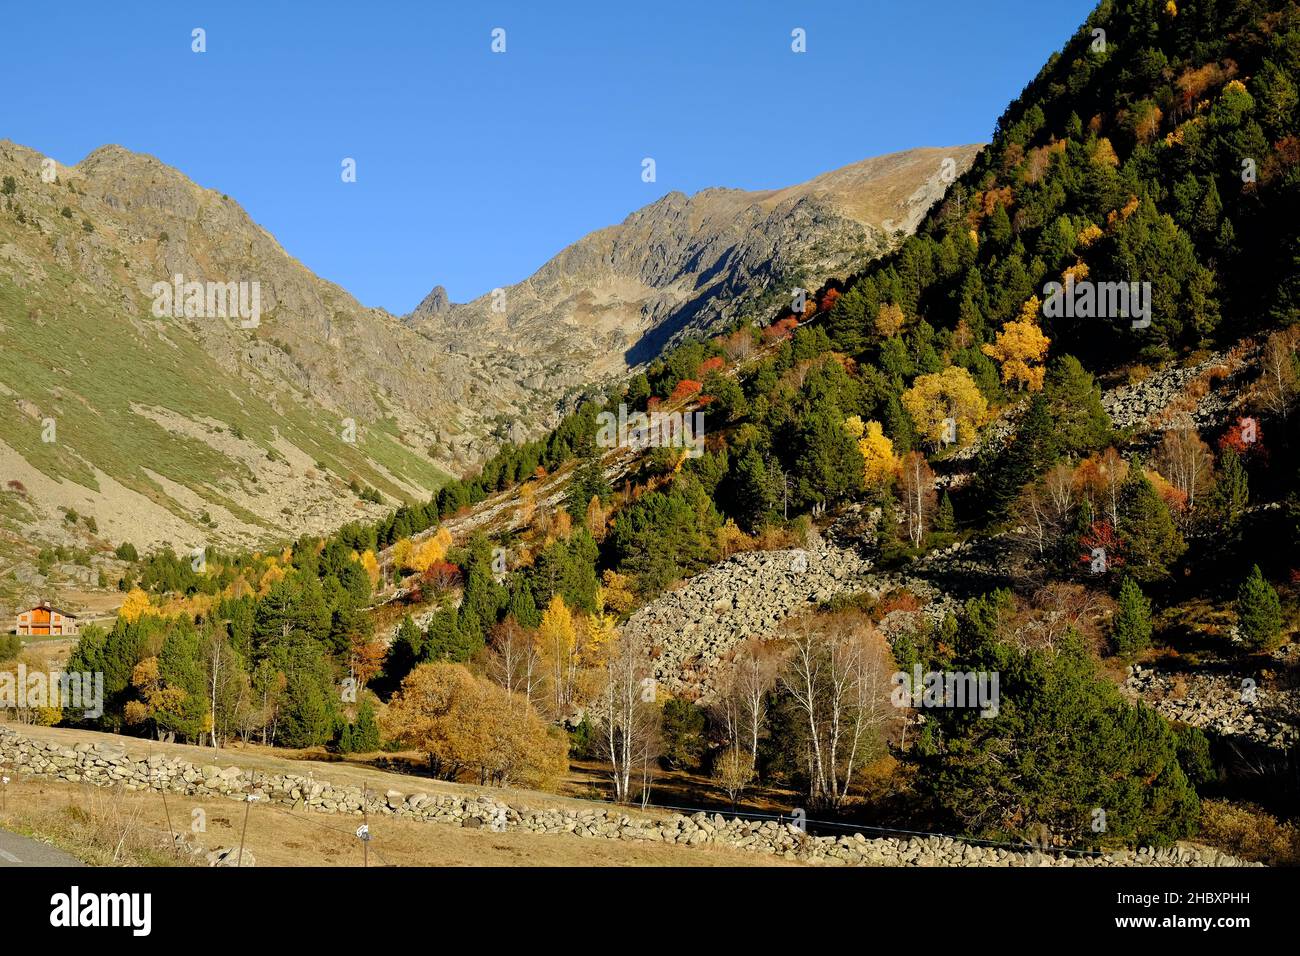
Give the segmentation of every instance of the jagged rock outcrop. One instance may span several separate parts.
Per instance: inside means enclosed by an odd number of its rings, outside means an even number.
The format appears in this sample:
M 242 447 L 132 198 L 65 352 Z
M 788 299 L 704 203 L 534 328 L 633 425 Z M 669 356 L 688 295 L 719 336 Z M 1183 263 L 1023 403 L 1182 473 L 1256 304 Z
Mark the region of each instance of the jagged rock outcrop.
M 917 149 L 866 160 L 785 189 L 749 192 L 735 189 L 706 189 L 690 197 L 675 191 L 628 216 L 621 224 L 594 232 L 563 250 L 527 280 L 447 309 L 434 308 L 428 298 L 406 320 L 441 346 L 459 353 L 500 356 L 504 367 L 547 394 L 623 372 L 656 356 L 664 347 L 692 334 L 710 332 L 737 317 L 763 317 L 787 301 L 795 283 L 811 290 L 829 277 L 843 277 L 890 248 L 898 235 L 911 232 L 951 179 L 967 168 L 980 146 Z
M 426 320 L 449 311 L 451 306 L 449 296 L 446 289 L 441 285 L 437 285 L 420 303 L 410 315 L 411 319 L 416 322 Z

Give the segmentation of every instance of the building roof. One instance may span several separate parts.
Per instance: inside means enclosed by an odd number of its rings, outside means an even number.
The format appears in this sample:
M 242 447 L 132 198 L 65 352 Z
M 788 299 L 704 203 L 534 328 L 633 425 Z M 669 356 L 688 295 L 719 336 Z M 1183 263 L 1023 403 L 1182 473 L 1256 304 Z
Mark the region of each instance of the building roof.
M 38 604 L 23 611 L 17 612 L 20 614 L 36 610 L 45 610 L 62 615 L 64 618 L 76 619 L 78 615 L 53 606 L 47 601 L 43 601 Z

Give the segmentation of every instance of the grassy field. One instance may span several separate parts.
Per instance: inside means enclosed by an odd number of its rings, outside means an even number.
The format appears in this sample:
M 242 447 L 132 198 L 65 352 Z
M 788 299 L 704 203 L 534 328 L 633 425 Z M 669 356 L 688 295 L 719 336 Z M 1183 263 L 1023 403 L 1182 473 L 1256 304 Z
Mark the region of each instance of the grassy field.
M 204 860 L 168 851 L 168 815 L 173 832 L 182 832 L 206 850 L 240 845 L 245 805 L 229 799 L 202 799 L 168 794 L 166 806 L 160 793 L 122 791 L 12 774 L 0 827 L 48 842 L 93 865 L 203 865 Z M 720 848 L 687 847 L 556 835 L 465 828 L 386 817 L 371 817 L 370 866 L 768 866 L 795 865 L 776 857 Z M 354 835 L 359 818 L 296 811 L 283 806 L 256 803 L 249 812 L 244 844 L 259 866 L 363 866 L 363 847 Z M 194 810 L 204 810 L 206 833 L 189 833 Z

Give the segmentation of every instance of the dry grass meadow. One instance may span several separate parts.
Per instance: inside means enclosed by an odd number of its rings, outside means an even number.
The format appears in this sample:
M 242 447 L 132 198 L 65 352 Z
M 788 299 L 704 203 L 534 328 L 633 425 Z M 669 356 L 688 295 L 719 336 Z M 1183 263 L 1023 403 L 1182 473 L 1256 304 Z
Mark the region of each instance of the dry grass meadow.
M 245 845 L 260 866 L 613 866 L 753 866 L 796 865 L 775 857 L 722 848 L 689 847 L 523 832 L 497 832 L 381 816 L 369 817 L 371 835 L 368 862 L 355 832 L 361 817 L 295 810 L 283 805 L 256 803 L 249 808 Z M 92 865 L 204 865 L 203 857 L 172 853 L 167 832 L 181 832 L 204 850 L 239 846 L 246 804 L 229 798 L 198 798 L 177 794 L 96 787 L 11 772 L 0 820 L 0 827 L 52 843 Z M 174 754 L 197 764 L 232 765 L 278 773 L 310 774 L 334 784 L 363 785 L 378 792 L 484 793 L 533 806 L 594 806 L 591 802 L 532 791 L 474 787 L 374 769 L 349 762 L 331 762 L 256 747 L 218 751 L 83 731 L 23 726 L 17 731 L 70 746 L 80 742 L 104 743 L 143 756 L 152 753 Z M 203 809 L 207 831 L 191 834 L 191 821 L 197 808 Z

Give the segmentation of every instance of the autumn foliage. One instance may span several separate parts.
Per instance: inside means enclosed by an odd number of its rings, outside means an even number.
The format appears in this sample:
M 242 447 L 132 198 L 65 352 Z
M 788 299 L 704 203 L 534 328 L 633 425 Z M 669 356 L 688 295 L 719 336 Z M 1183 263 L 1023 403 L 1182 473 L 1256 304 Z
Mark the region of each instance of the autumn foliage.
M 700 392 L 703 384 L 699 381 L 690 379 L 681 379 L 674 388 L 669 398 L 670 402 L 680 401 Z
M 1041 302 L 1035 295 L 1025 303 L 1018 319 L 1006 323 L 996 337 L 995 343 L 982 345 L 982 351 L 1000 363 L 1002 382 L 1035 391 L 1042 389 L 1045 372 L 1044 362 L 1050 343 L 1037 324 L 1037 315 Z
M 793 316 L 789 316 L 773 323 L 762 330 L 763 343 L 768 344 L 790 338 L 798 324 L 798 319 Z
M 386 735 L 401 745 L 426 754 L 432 772 L 445 779 L 475 778 L 479 783 L 553 789 L 567 769 L 567 742 L 560 731 L 547 725 L 519 694 L 511 694 L 487 680 L 477 678 L 459 664 L 437 663 L 417 666 L 404 680 L 380 721 Z

